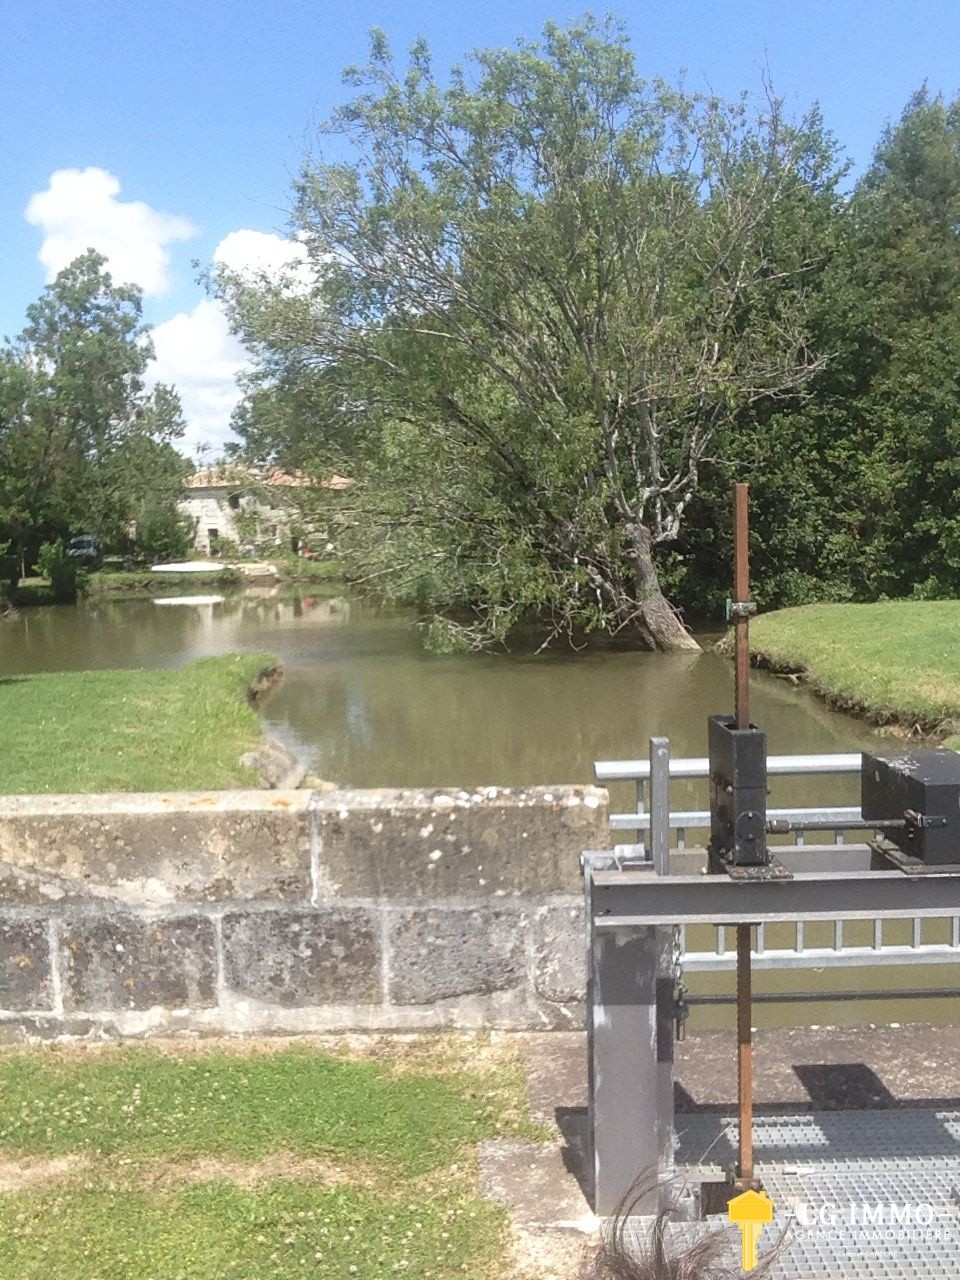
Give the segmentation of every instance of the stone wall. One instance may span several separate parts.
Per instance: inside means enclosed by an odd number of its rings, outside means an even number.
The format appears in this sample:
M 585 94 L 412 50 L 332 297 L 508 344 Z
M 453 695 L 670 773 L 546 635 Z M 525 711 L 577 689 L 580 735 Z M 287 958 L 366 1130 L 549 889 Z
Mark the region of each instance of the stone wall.
M 588 786 L 520 789 L 238 792 L 0 798 L 0 1040 L 37 1036 L 136 1036 L 176 1032 L 224 1033 L 460 1027 L 555 1028 L 582 1024 L 585 944 L 578 855 L 608 843 L 606 793 Z

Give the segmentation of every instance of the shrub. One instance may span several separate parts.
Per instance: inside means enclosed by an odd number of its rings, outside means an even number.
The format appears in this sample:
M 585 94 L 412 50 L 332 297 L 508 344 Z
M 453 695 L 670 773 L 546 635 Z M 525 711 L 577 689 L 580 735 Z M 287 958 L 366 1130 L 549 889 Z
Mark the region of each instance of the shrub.
M 62 539 L 58 539 L 54 542 L 46 542 L 41 545 L 37 560 L 37 565 L 42 576 L 49 581 L 53 598 L 57 603 L 74 603 L 86 580 L 86 572 L 75 560 L 67 555 Z
M 184 517 L 171 505 L 154 504 L 145 507 L 138 518 L 136 542 L 139 554 L 151 561 L 177 561 L 185 559 L 191 550 L 194 530 L 192 521 Z

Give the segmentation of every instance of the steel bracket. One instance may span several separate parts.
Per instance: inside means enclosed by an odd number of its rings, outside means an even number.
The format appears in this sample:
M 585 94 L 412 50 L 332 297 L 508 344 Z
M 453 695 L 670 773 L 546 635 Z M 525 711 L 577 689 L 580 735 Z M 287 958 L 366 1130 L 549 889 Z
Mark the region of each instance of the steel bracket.
M 960 863 L 926 863 L 913 855 L 905 853 L 889 841 L 880 840 L 868 843 L 871 850 L 880 859 L 895 869 L 912 878 L 944 878 L 955 879 L 960 876 Z
M 757 612 L 757 607 L 754 601 L 734 601 L 728 596 L 725 602 L 725 617 L 727 622 L 745 619 L 755 616 Z

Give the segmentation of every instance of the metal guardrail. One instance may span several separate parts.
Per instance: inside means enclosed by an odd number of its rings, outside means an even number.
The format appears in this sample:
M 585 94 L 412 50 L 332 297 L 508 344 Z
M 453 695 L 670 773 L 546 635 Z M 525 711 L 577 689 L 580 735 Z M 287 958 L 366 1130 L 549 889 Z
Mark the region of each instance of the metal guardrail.
M 654 812 L 663 811 L 662 796 L 655 794 L 664 788 L 668 796 L 670 779 L 705 779 L 709 777 L 709 761 L 706 757 L 669 759 L 667 739 L 652 738 L 650 760 L 598 761 L 594 767 L 597 782 L 631 781 L 636 784 L 636 811 L 610 814 L 609 823 L 614 831 L 635 831 L 639 837 L 654 830 Z M 768 809 L 768 820 L 781 822 L 786 830 L 798 834 L 798 843 L 803 843 L 803 832 L 816 830 L 833 832 L 836 843 L 842 843 L 844 830 L 872 829 L 872 824 L 864 824 L 859 806 Z M 767 757 L 767 771 L 770 776 L 831 775 L 860 773 L 861 753 L 838 754 L 814 754 Z M 667 799 L 666 831 L 669 844 L 669 831 L 677 831 L 677 848 L 685 848 L 687 830 L 710 829 L 710 813 L 706 810 L 672 812 Z M 662 766 L 662 756 L 666 747 L 669 769 L 665 778 Z M 649 813 L 646 791 L 651 790 Z M 653 835 L 651 845 L 658 843 Z
M 617 853 L 637 863 L 649 865 L 659 875 L 669 874 L 671 834 L 676 833 L 676 849 L 685 848 L 687 830 L 710 830 L 709 810 L 671 810 L 669 796 L 670 779 L 706 779 L 710 775 L 708 758 L 670 758 L 667 738 L 650 739 L 650 760 L 599 761 L 594 765 L 597 782 L 635 782 L 638 808 L 632 813 L 611 813 L 609 822 L 613 831 L 637 832 L 638 844 L 617 846 Z M 789 945 L 767 946 L 766 926 L 758 924 L 752 962 L 756 969 L 863 967 L 955 963 L 960 959 L 960 917 L 948 914 L 935 918 L 946 937 L 925 941 L 924 918 L 908 918 L 909 942 L 884 940 L 884 921 L 874 920 L 869 945 L 860 937 L 852 941 L 842 919 L 832 921 L 831 945 L 808 945 L 806 921 L 798 920 L 776 926 L 793 932 Z M 873 824 L 864 822 L 860 806 L 769 808 L 767 818 L 794 836 L 795 845 L 803 847 L 806 831 L 832 832 L 834 846 L 844 847 L 846 831 L 873 830 Z M 860 753 L 769 756 L 767 774 L 777 776 L 825 776 L 860 773 Z M 687 951 L 685 926 L 681 928 L 684 969 L 689 972 L 727 971 L 736 967 L 736 947 L 726 945 L 729 926 L 715 925 L 715 945 L 709 950 Z M 823 992 L 823 1000 L 830 1001 L 830 992 Z
M 861 753 L 839 754 L 803 754 L 767 757 L 767 772 L 771 775 L 859 773 L 861 765 Z M 651 767 L 649 760 L 597 761 L 594 766 L 597 781 L 649 780 Z M 709 760 L 705 757 L 692 758 L 675 758 L 670 761 L 670 778 L 705 778 L 709 776 Z

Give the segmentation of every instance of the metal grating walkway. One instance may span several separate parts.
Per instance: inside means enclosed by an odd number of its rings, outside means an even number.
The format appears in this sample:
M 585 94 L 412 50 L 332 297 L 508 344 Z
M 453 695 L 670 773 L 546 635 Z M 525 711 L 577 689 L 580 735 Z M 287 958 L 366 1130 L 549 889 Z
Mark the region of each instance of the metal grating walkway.
M 775 1205 L 775 1219 L 761 1237 L 761 1254 L 784 1233 L 786 1247 L 770 1272 L 771 1280 L 960 1280 L 960 1111 L 914 1109 L 837 1112 L 755 1116 L 755 1156 L 757 1172 Z M 736 1160 L 736 1129 L 734 1116 L 699 1113 L 676 1116 L 678 1176 L 689 1183 L 716 1178 Z M 670 1228 L 678 1242 L 706 1228 L 704 1223 Z M 731 1262 L 739 1255 L 739 1233 L 728 1227 Z M 824 1205 L 827 1223 L 804 1227 Z M 726 1228 L 725 1215 L 706 1222 Z

